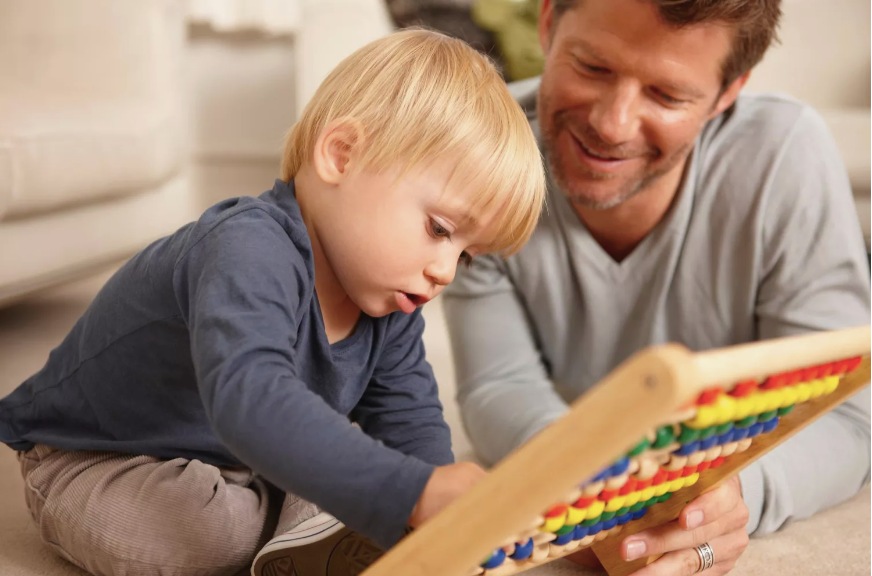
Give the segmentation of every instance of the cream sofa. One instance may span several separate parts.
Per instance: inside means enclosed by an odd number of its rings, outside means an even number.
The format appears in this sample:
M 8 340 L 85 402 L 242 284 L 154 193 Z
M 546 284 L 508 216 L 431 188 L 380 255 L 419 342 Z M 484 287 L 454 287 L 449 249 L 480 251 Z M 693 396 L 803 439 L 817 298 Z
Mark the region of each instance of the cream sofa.
M 225 164 L 243 158 L 278 163 L 282 136 L 322 79 L 343 56 L 391 28 L 382 0 L 262 0 L 297 13 L 300 25 L 294 34 L 274 35 L 253 29 L 217 34 L 189 25 L 189 0 L 0 0 L 0 307 L 20 299 L 37 290 L 81 276 L 131 255 L 149 242 L 196 217 L 203 208 L 200 176 L 210 163 Z M 270 180 L 238 194 L 256 194 L 272 184 Z M 255 2 L 238 0 L 237 9 L 249 9 Z M 219 8 L 233 7 L 233 0 L 212 3 Z M 212 0 L 198 2 L 208 7 Z
M 38 289 L 87 272 L 125 256 L 192 215 L 190 191 L 185 178 L 186 138 L 182 65 L 185 41 L 184 4 L 170 0 L 150 0 L 142 2 L 39 0 L 24 2 L 4 0 L 0 3 L 0 277 L 0 305 Z

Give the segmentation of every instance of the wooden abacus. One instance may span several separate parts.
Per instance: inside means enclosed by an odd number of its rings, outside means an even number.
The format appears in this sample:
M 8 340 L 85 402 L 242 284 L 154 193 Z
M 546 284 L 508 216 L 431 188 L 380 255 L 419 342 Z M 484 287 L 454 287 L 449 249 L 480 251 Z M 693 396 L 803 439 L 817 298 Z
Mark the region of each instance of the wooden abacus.
M 590 546 L 611 576 L 627 575 L 648 561 L 625 562 L 618 556 L 622 537 L 676 518 L 685 504 L 739 470 L 841 402 L 869 382 L 870 327 L 866 326 L 751 343 L 696 353 L 674 344 L 649 347 L 628 359 L 570 407 L 569 412 L 500 462 L 482 482 L 395 546 L 364 572 L 364 576 L 508 576 L 537 566 Z

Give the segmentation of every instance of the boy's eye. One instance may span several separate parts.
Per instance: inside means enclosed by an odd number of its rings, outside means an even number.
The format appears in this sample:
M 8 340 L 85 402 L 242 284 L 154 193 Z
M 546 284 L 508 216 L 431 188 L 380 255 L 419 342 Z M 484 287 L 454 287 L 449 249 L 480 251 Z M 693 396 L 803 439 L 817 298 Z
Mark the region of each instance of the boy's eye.
M 430 226 L 431 234 L 435 237 L 441 237 L 450 238 L 450 232 L 436 220 L 430 219 Z
M 467 267 L 471 265 L 473 258 L 470 254 L 464 251 L 460 254 L 458 262 L 462 264 Z

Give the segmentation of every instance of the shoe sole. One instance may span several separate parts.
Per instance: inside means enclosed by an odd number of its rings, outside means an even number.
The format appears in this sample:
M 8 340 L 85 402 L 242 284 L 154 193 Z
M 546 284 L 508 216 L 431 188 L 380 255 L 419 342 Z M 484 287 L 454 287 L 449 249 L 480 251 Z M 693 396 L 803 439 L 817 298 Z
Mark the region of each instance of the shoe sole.
M 253 576 L 358 576 L 385 552 L 367 538 L 345 527 L 337 532 L 322 540 L 303 546 L 292 547 L 266 552 L 256 559 L 252 569 Z

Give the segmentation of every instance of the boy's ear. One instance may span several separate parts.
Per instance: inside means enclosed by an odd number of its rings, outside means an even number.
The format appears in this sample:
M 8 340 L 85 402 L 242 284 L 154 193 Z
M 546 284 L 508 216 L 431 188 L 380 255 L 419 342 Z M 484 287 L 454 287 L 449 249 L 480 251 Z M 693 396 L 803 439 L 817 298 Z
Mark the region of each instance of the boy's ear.
M 313 164 L 316 172 L 323 181 L 333 184 L 337 184 L 348 174 L 349 168 L 355 156 L 363 142 L 363 128 L 360 122 L 355 120 L 346 118 L 332 121 L 323 128 L 316 141 L 313 153 Z

